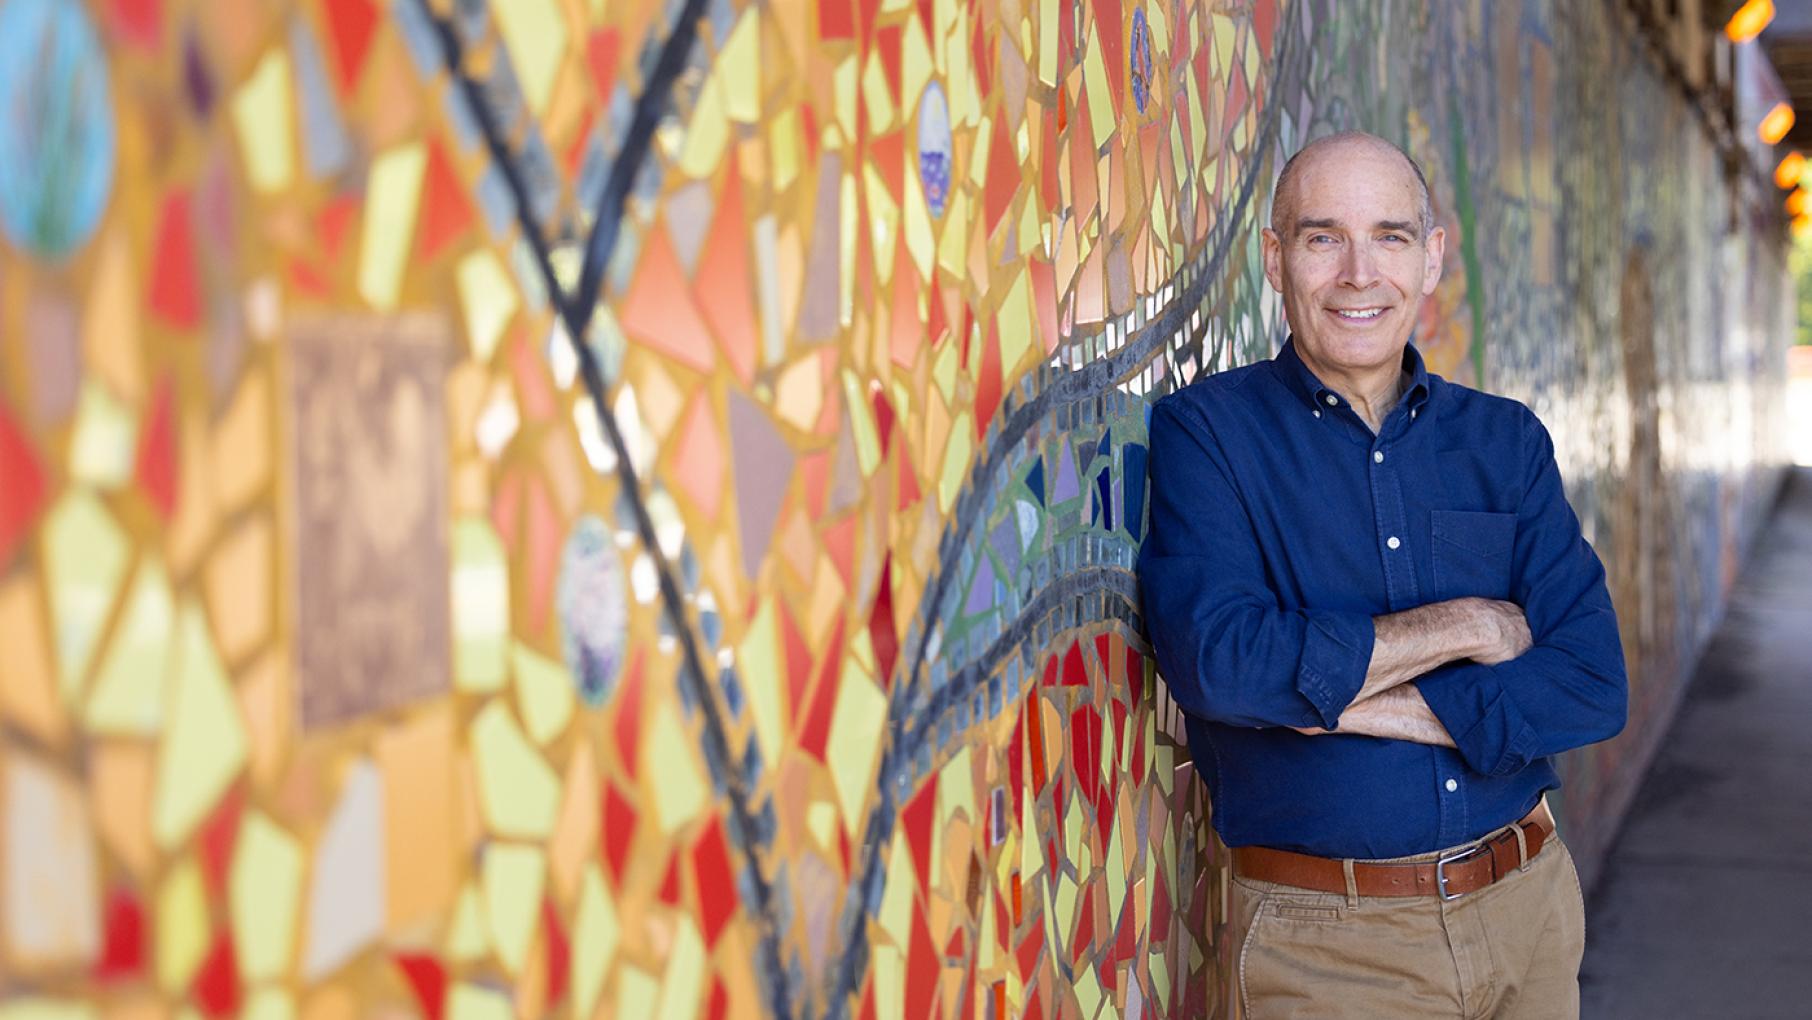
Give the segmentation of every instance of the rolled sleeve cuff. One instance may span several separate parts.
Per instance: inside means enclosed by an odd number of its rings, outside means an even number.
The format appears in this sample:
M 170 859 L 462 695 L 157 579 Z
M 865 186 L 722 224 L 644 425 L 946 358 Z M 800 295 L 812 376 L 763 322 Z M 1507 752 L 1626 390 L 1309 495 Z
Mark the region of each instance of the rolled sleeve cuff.
M 1492 667 L 1474 662 L 1445 666 L 1415 681 L 1426 703 L 1451 736 L 1460 755 L 1472 769 L 1483 774 L 1501 776 L 1519 771 L 1537 755 L 1538 735 L 1509 696 Z
M 1375 636 L 1372 618 L 1367 614 L 1346 612 L 1310 612 L 1297 673 L 1297 689 L 1314 707 L 1322 727 L 1335 730 L 1341 714 L 1362 687 L 1372 654 Z

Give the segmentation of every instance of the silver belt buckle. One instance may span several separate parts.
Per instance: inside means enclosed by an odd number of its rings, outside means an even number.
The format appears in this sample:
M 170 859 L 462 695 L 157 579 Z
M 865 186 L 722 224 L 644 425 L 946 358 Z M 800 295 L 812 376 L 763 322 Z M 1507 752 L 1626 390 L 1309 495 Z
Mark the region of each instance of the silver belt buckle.
M 1463 861 L 1481 853 L 1489 853 L 1489 846 L 1482 841 L 1475 843 L 1468 848 L 1447 853 L 1437 859 L 1437 882 L 1439 895 L 1442 900 L 1450 902 L 1458 899 L 1465 894 L 1449 894 L 1447 890 L 1448 879 L 1445 873 L 1445 868 L 1447 864 Z

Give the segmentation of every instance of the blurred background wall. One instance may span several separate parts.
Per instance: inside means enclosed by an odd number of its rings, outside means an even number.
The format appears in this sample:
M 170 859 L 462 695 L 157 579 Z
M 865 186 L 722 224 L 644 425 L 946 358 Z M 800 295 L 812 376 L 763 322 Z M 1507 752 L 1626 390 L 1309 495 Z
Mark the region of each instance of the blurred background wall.
M 1784 226 L 1758 158 L 1734 140 L 1713 72 L 1687 65 L 1647 3 L 1070 0 L 796 2 L 574 0 L 0 0 L 0 1015 L 33 1016 L 1070 1017 L 1203 1016 L 1226 977 L 1227 861 L 1141 636 L 1132 564 L 1143 526 L 1147 402 L 1203 373 L 1270 356 L 1286 329 L 1256 256 L 1279 159 L 1316 134 L 1359 126 L 1401 142 L 1428 168 L 1449 262 L 1416 336 L 1434 372 L 1529 402 L 1552 428 L 1569 494 L 1610 573 L 1632 671 L 1632 721 L 1623 736 L 1564 761 L 1563 829 L 1584 862 L 1595 862 L 1710 625 L 1781 463 L 1782 350 L 1792 331 Z

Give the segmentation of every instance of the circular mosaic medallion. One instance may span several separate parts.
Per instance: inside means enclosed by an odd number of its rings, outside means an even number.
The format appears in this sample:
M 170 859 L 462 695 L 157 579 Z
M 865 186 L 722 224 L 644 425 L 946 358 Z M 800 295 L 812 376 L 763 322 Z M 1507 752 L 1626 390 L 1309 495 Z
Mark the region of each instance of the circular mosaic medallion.
M 116 130 L 105 55 L 83 5 L 77 0 L 10 0 L 0 4 L 0 227 L 13 244 L 40 257 L 59 260 L 86 242 L 96 229 L 110 193 L 116 161 Z
M 952 167 L 952 138 L 947 100 L 940 83 L 932 81 L 926 87 L 919 104 L 917 139 L 919 152 L 918 163 L 919 176 L 929 211 L 933 217 L 941 217 L 948 201 Z
M 1142 8 L 1134 8 L 1129 59 L 1132 92 L 1138 112 L 1143 114 L 1146 110 L 1150 97 L 1153 69 L 1153 62 L 1149 24 Z
M 594 707 L 605 702 L 625 661 L 627 614 L 624 568 L 607 526 L 598 518 L 587 514 L 578 520 L 564 547 L 556 598 L 557 613 L 561 625 L 564 656 L 582 701 Z

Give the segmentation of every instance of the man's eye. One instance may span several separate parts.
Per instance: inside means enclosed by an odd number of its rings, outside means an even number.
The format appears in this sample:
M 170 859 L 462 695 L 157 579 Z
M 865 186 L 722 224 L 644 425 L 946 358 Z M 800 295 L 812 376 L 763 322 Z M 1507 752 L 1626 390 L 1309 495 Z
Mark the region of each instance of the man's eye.
M 1391 233 L 1383 236 L 1384 241 L 1395 243 L 1401 243 L 1407 240 L 1400 234 Z
M 1318 245 L 1330 243 L 1334 240 L 1330 235 L 1322 234 L 1317 234 L 1310 237 L 1308 242 L 1312 245 Z

